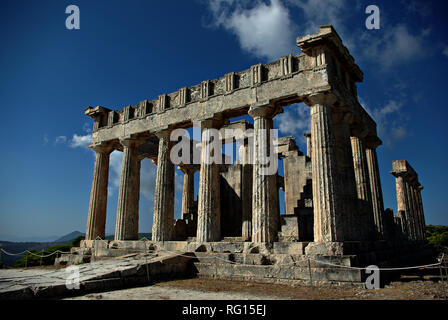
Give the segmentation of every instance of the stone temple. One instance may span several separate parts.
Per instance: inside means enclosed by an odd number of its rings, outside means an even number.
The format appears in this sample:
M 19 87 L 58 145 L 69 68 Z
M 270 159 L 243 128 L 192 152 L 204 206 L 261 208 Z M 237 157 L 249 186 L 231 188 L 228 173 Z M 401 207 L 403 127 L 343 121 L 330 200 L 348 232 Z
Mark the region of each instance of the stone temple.
M 376 124 L 358 101 L 356 83 L 363 81 L 363 73 L 332 26 L 320 26 L 317 33 L 297 38 L 297 45 L 303 53 L 283 57 L 271 63 L 255 65 L 244 71 L 229 73 L 218 79 L 204 81 L 199 84 L 116 110 L 111 110 L 101 106 L 87 108 L 84 113 L 94 120 L 91 148 L 96 154 L 87 225 L 86 238 L 71 255 L 95 260 L 151 250 L 165 250 L 192 255 L 191 270 L 202 276 L 273 281 L 277 279 L 308 280 L 307 267 L 312 267 L 317 280 L 324 282 L 360 282 L 364 276 L 360 270 L 338 268 L 313 262 L 310 266 L 310 257 L 339 265 L 365 267 L 372 264 L 383 266 L 398 266 L 425 256 L 425 224 L 420 185 L 417 174 L 406 160 L 394 161 L 391 173 L 396 179 L 398 211 L 395 216 L 391 209 L 384 209 L 376 149 L 383 143 L 377 135 Z M 280 137 L 273 143 L 273 136 L 256 134 L 260 129 L 273 129 L 273 118 L 290 105 L 304 102 L 310 109 L 311 132 L 306 133 L 307 152 L 300 151 L 293 137 Z M 254 129 L 255 149 L 250 149 L 244 138 L 239 151 L 241 161 L 231 164 L 211 163 L 209 146 L 206 142 L 210 129 L 230 129 Z M 138 240 L 140 165 L 143 158 L 150 158 L 157 166 L 154 202 L 152 239 Z M 110 152 L 115 150 L 123 152 L 114 240 L 105 240 L 105 230 Z M 202 129 L 202 142 L 191 140 L 192 150 L 199 149 L 199 163 L 171 163 L 170 152 L 174 144 L 169 137 L 175 129 L 192 127 L 194 123 Z M 259 174 L 263 163 L 247 161 L 259 151 L 275 152 L 282 161 L 284 176 Z M 175 165 L 184 172 L 181 219 L 174 219 Z M 285 212 L 280 214 L 279 189 L 284 191 Z M 222 143 L 231 143 L 241 138 L 222 134 Z M 194 172 L 199 172 L 198 196 L 195 200 Z M 253 123 L 243 120 L 233 122 L 229 119 L 245 116 L 253 117 Z M 204 260 L 215 255 L 221 260 Z

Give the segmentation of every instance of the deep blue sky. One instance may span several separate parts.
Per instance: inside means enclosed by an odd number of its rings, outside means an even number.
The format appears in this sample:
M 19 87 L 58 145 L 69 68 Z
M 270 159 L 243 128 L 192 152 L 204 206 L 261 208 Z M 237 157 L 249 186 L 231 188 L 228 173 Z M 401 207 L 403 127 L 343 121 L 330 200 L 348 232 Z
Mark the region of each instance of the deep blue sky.
M 217 1 L 69 0 L 12 1 L 2 0 L 0 4 L 0 102 L 3 118 L 0 134 L 4 137 L 0 165 L 0 240 L 34 239 L 65 234 L 74 230 L 85 231 L 94 159 L 93 154 L 86 146 L 92 122 L 83 112 L 85 107 L 100 105 L 115 109 L 198 83 L 203 80 L 217 78 L 229 72 L 243 70 L 259 62 L 265 63 L 290 53 L 299 54 L 294 37 L 316 31 L 319 24 L 333 24 L 365 74 L 364 82 L 358 85 L 360 101 L 378 122 L 379 134 L 384 143 L 378 150 L 385 205 L 396 210 L 394 178 L 389 174 L 392 160 L 407 159 L 416 170 L 424 187 L 423 198 L 427 224 L 448 224 L 446 183 L 448 176 L 445 163 L 448 156 L 446 125 L 448 117 L 446 98 L 448 66 L 447 5 L 440 1 L 367 1 L 329 0 Z M 140 206 L 140 232 L 149 232 L 152 226 L 152 197 L 155 166 L 145 159 L 142 169 L 142 192 Z M 300 105 L 290 107 L 274 121 L 281 130 L 280 134 L 301 137 L 308 124 L 307 109 Z M 120 154 L 113 154 L 112 159 L 107 225 L 107 232 L 112 234 L 114 229 Z M 381 30 L 365 29 L 365 7 L 375 3 L 381 12 Z M 70 3 L 80 7 L 80 30 L 67 30 L 65 9 Z M 178 175 L 176 191 L 180 191 L 182 175 Z M 298 138 L 299 145 L 304 150 L 303 140 Z

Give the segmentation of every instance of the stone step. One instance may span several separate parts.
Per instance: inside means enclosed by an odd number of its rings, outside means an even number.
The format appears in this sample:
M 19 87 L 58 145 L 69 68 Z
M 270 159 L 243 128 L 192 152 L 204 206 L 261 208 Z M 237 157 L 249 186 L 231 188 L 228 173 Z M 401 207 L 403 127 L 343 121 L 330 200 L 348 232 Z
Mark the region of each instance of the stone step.
M 330 263 L 334 265 L 347 266 L 355 266 L 355 256 L 338 256 L 332 257 L 316 258 L 317 261 L 313 260 L 308 261 L 308 258 L 302 255 L 280 254 L 264 254 L 230 253 L 219 253 L 195 252 L 193 261 L 202 263 L 229 264 L 258 265 L 283 265 L 290 266 L 294 265 L 298 267 L 304 267 L 308 268 L 308 262 L 311 267 L 328 268 L 333 268 L 334 266 L 324 263 Z M 323 260 L 323 263 L 318 262 Z
M 310 277 L 310 271 L 308 267 L 287 266 L 265 265 L 251 265 L 229 264 L 224 263 L 220 264 L 214 263 L 195 262 L 191 264 L 192 272 L 197 274 L 198 277 L 227 279 L 232 280 L 247 280 L 265 282 L 278 282 L 278 280 L 290 280 L 309 281 Z M 334 267 L 335 268 L 325 268 L 311 267 L 311 276 L 313 281 L 321 283 L 341 282 L 350 283 L 362 283 L 364 277 L 361 270 L 350 269 Z
M 35 269 L 31 270 L 20 269 L 10 270 L 0 270 L 0 300 L 7 299 L 19 299 L 50 298 L 84 294 L 88 292 L 100 292 L 104 290 L 121 289 L 128 286 L 146 284 L 163 279 L 184 278 L 189 275 L 189 262 L 192 258 L 173 254 L 160 254 L 156 256 L 150 255 L 130 256 L 118 259 L 114 258 L 105 259 L 101 261 L 77 265 L 80 277 L 80 286 L 78 290 L 74 290 L 65 286 L 68 274 L 65 269 L 52 271 Z M 33 272 L 33 276 L 25 275 L 20 277 L 16 276 L 21 273 L 29 273 Z

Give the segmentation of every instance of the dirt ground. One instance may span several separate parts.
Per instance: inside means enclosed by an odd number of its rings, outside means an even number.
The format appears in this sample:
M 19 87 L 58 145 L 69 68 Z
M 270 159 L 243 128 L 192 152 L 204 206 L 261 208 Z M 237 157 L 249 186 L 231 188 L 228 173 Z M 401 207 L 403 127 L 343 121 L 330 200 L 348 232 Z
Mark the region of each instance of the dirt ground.
M 187 300 L 191 299 L 198 300 L 204 299 L 209 300 L 286 300 L 448 300 L 448 282 L 416 279 L 400 279 L 400 281 L 393 282 L 380 289 L 371 289 L 351 288 L 334 286 L 326 287 L 298 286 L 291 286 L 279 284 L 272 284 L 250 283 L 242 281 L 235 281 L 194 278 L 196 279 L 177 280 L 162 282 L 150 286 L 112 291 L 103 293 L 92 294 L 76 297 L 69 299 L 106 300 L 112 299 L 137 300 Z

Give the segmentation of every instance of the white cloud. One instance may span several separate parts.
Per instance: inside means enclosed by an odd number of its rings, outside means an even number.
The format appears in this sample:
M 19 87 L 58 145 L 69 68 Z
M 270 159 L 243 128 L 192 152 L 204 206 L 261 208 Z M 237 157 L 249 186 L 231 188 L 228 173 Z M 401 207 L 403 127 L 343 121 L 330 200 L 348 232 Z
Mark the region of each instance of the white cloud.
M 68 142 L 67 141 L 67 137 L 65 136 L 58 136 L 57 138 L 56 136 L 55 143 L 55 144 L 64 143 Z
M 47 134 L 44 134 L 43 141 L 43 145 L 47 145 L 49 141 L 48 136 Z
M 74 134 L 73 137 L 70 142 L 70 147 L 75 148 L 79 147 L 83 148 L 87 148 L 87 147 L 90 143 L 92 138 L 91 135 L 91 134 L 84 135 L 80 135 Z
M 389 100 L 383 107 L 372 109 L 368 106 L 362 98 L 358 98 L 366 111 L 370 114 L 377 124 L 377 131 L 378 135 L 386 145 L 391 146 L 396 142 L 403 139 L 409 135 L 407 128 L 408 119 L 405 114 L 401 111 L 403 104 L 394 100 Z
M 346 9 L 352 5 L 347 6 L 347 5 L 345 0 L 318 0 L 320 1 L 312 0 L 288 0 L 288 2 L 302 10 L 305 17 L 303 28 L 300 33 L 304 35 L 317 32 L 318 25 L 323 25 L 332 24 L 340 33 L 344 28 L 344 20 L 349 12 L 350 11 Z
M 291 20 L 288 9 L 278 0 L 271 0 L 267 3 L 258 0 L 252 8 L 242 7 L 248 1 L 239 2 L 236 7 L 233 0 L 213 0 L 208 3 L 209 8 L 213 15 L 214 23 L 215 26 L 222 27 L 236 35 L 243 50 L 259 58 L 265 58 L 271 60 L 275 60 L 282 56 L 297 51 L 294 39 L 295 38 L 294 25 Z
M 91 124 L 87 122 L 85 122 L 83 126 L 83 131 L 87 133 L 91 133 L 92 131 L 92 124 Z
M 149 160 L 144 159 L 143 161 L 142 159 L 140 181 L 141 186 L 140 187 L 140 191 L 143 196 L 150 201 L 153 201 L 154 197 L 156 177 L 157 173 L 157 166 Z
M 152 202 L 154 198 L 155 186 L 157 171 L 157 166 L 153 164 L 151 160 L 147 159 L 143 159 L 141 163 L 140 182 L 140 195 L 144 197 L 149 201 Z M 108 195 L 110 196 L 117 192 L 120 184 L 120 180 L 122 165 L 122 152 L 118 151 L 113 151 L 110 156 L 110 171 Z M 183 186 L 183 175 L 176 172 L 175 175 L 175 193 L 181 193 Z
M 280 133 L 278 137 L 287 136 L 295 136 L 297 144 L 302 144 L 306 143 L 306 138 L 302 135 L 306 132 L 311 132 L 310 128 L 311 124 L 309 107 L 304 104 L 295 104 L 284 108 L 284 113 L 280 114 L 275 117 L 275 121 L 277 122 L 277 127 Z
M 377 62 L 381 70 L 382 71 L 386 71 L 392 66 L 411 62 L 419 59 L 425 56 L 425 50 L 421 49 L 426 47 L 425 42 L 430 33 L 430 29 L 423 29 L 420 34 L 413 34 L 405 24 L 398 24 L 394 26 L 381 29 L 380 36 L 378 34 L 364 33 L 362 37 L 360 38 L 365 45 L 364 47 L 363 56 L 367 59 L 373 62 Z
M 443 52 L 443 56 L 444 54 L 447 58 L 448 56 L 448 46 L 444 46 L 446 47 L 444 48 L 442 54 Z

